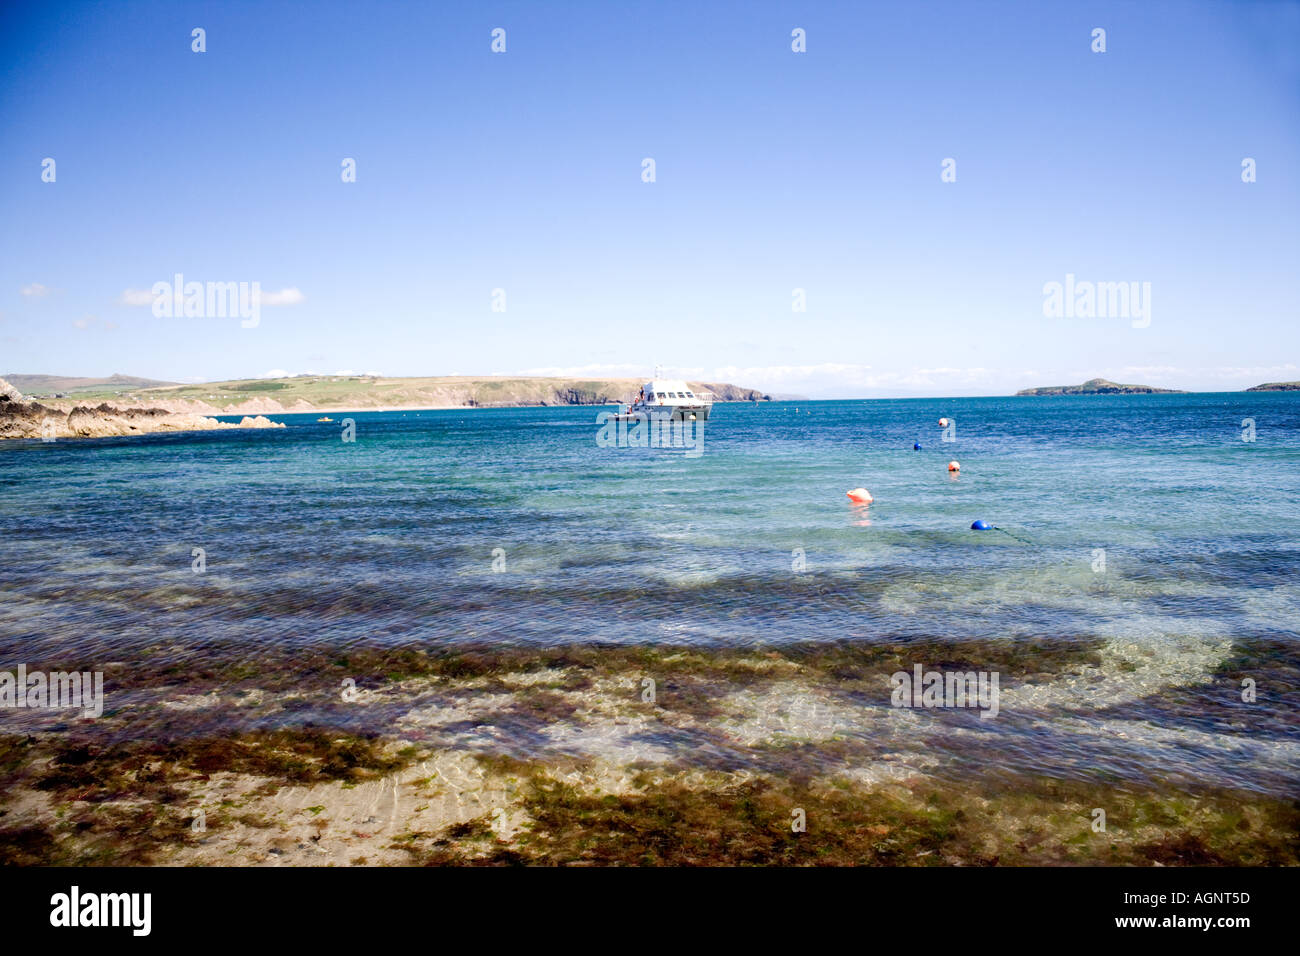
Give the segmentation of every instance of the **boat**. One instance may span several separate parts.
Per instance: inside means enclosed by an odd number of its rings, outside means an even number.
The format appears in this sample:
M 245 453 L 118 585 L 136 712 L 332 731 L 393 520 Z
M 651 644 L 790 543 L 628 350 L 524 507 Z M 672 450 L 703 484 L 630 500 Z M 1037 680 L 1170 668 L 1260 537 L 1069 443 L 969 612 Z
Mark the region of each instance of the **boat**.
M 323 416 L 319 418 L 318 417 L 317 422 L 326 423 L 332 422 L 335 420 L 327 416 Z
M 614 414 L 614 419 L 666 419 L 676 421 L 696 421 L 703 422 L 708 420 L 714 399 L 713 392 L 695 390 L 684 381 L 656 377 L 644 384 L 635 400 Z

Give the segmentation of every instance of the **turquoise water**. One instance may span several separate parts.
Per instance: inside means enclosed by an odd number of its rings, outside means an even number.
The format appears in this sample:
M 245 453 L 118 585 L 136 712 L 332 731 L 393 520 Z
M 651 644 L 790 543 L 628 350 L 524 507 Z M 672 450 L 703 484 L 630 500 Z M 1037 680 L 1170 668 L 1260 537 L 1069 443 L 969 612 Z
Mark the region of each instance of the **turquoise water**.
M 579 407 L 354 414 L 356 442 L 311 415 L 275 416 L 289 428 L 0 445 L 0 660 L 121 659 L 162 643 L 182 660 L 211 644 L 340 648 L 355 644 L 453 644 L 683 643 L 706 647 L 797 643 L 1058 638 L 1109 642 L 1116 659 L 1041 707 L 1054 714 L 1125 706 L 1127 715 L 1210 736 L 1205 759 L 1233 750 L 1235 734 L 1253 748 L 1240 760 L 1258 789 L 1285 790 L 1297 774 L 1296 688 L 1261 679 L 1261 705 L 1225 716 L 1218 699 L 1189 700 L 1185 692 L 1240 658 L 1263 675 L 1295 675 L 1300 605 L 1300 393 L 1225 394 L 722 404 L 716 407 L 699 458 L 672 451 L 596 447 L 596 409 Z M 862 485 L 876 498 L 868 508 L 850 503 L 844 491 Z M 942 442 L 939 417 L 955 420 L 955 442 Z M 191 571 L 193 548 L 206 550 L 206 573 Z M 1244 418 L 1256 420 L 1256 441 L 1242 441 Z M 968 530 L 982 518 L 1008 533 Z M 1052 763 L 1048 744 L 1026 762 Z

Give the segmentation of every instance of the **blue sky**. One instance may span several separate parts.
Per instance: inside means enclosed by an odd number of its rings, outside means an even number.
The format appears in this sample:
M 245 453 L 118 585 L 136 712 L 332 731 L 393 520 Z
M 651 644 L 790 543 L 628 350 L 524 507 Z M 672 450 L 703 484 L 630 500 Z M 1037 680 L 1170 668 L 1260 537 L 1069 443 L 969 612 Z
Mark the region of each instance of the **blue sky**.
M 539 373 L 642 376 L 657 363 L 679 374 L 819 397 L 993 394 L 1093 377 L 1217 391 L 1300 375 L 1300 3 L 529 3 L 135 3 L 6 5 L 0 26 L 0 373 L 133 374 L 183 381 L 346 369 L 396 375 Z M 294 304 L 266 305 L 256 329 L 227 318 L 158 318 L 126 294 L 181 273 L 196 281 L 250 281 Z M 1149 281 L 1151 322 L 1043 315 L 1045 283 Z M 506 29 L 506 53 L 491 52 L 491 30 Z M 192 28 L 205 29 L 207 52 L 191 52 Z M 357 182 L 340 181 L 345 157 L 357 160 Z M 806 30 L 807 53 L 791 51 L 793 28 Z M 1256 160 L 1257 182 L 1241 182 L 1244 157 Z M 956 182 L 941 182 L 941 161 L 956 159 Z M 56 159 L 56 182 L 41 182 L 43 158 Z M 1106 53 L 1091 51 L 1095 27 L 1106 29 Z M 506 312 L 492 312 L 492 290 L 505 289 Z M 792 311 L 793 289 L 805 289 L 807 312 Z M 643 158 L 655 159 L 655 183 L 642 182 Z

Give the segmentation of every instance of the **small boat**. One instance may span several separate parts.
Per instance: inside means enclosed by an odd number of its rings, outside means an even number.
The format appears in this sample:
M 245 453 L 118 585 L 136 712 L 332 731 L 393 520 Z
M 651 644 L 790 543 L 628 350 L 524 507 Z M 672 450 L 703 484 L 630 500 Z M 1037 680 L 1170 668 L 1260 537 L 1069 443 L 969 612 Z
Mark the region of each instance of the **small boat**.
M 319 418 L 318 417 L 317 422 L 326 423 L 332 422 L 335 420 L 327 416 L 323 416 Z
M 664 379 L 657 377 L 643 385 L 636 399 L 613 415 L 615 419 L 630 419 L 638 417 L 644 420 L 660 418 L 682 421 L 708 421 L 714 397 L 713 393 L 693 390 L 685 381 Z

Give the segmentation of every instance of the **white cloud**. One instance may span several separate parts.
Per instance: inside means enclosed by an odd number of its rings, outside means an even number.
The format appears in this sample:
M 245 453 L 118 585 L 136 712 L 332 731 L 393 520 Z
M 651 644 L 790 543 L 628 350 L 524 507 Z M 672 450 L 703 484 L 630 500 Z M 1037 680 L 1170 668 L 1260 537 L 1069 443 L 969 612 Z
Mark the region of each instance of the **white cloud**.
M 154 296 L 150 290 L 135 289 L 127 288 L 121 295 L 118 300 L 119 304 L 131 306 L 149 306 L 153 304 Z
M 325 373 L 309 370 L 296 373 L 283 369 L 272 369 L 257 377 L 265 379 L 303 377 L 364 377 L 383 378 L 382 374 L 374 371 L 360 372 L 352 370 L 342 370 L 331 373 Z
M 996 394 L 1014 390 L 1026 383 L 1034 384 L 1035 372 L 994 369 L 981 367 L 965 368 L 946 367 L 918 368 L 886 372 L 875 370 L 872 365 L 841 363 L 776 366 L 662 367 L 664 377 L 738 385 L 767 392 L 804 394 L 810 397 L 858 397 L 871 392 L 936 394 L 980 393 Z M 642 365 L 588 365 L 577 367 L 551 367 L 530 369 L 517 374 L 562 377 L 614 377 L 649 378 L 651 370 Z
M 118 325 L 110 320 L 100 318 L 94 315 L 86 314 L 81 318 L 73 321 L 74 326 L 79 329 L 88 329 L 98 324 L 107 331 L 112 331 L 118 328 Z
M 1264 379 L 1278 380 L 1290 377 L 1294 378 L 1300 371 L 1300 367 L 1292 363 L 1281 365 L 1246 367 L 1221 367 L 1210 370 L 1206 373 L 1215 378 L 1261 378 L 1261 384 Z
M 298 287 L 288 287 L 276 292 L 260 292 L 258 299 L 259 305 L 266 306 L 297 305 L 305 299 Z
M 492 372 L 492 376 L 510 376 L 514 375 L 548 377 L 578 378 L 585 377 L 637 378 L 648 377 L 652 369 L 642 364 L 591 364 L 583 366 L 555 367 L 544 367 L 529 369 L 518 372 Z M 671 369 L 675 375 L 679 370 Z M 664 368 L 665 373 L 671 370 Z
M 52 291 L 47 287 L 39 283 L 32 283 L 21 288 L 20 292 L 23 296 L 32 297 L 45 297 Z
M 1142 384 L 1196 391 L 1204 389 L 1215 390 L 1223 388 L 1245 387 L 1270 381 L 1294 380 L 1300 372 L 1300 367 L 1293 363 L 1265 366 L 1178 367 L 1165 365 L 1130 365 L 1115 369 L 1088 369 L 1066 374 L 1060 381 L 1067 383 L 1081 382 L 1098 376 L 1126 384 Z

